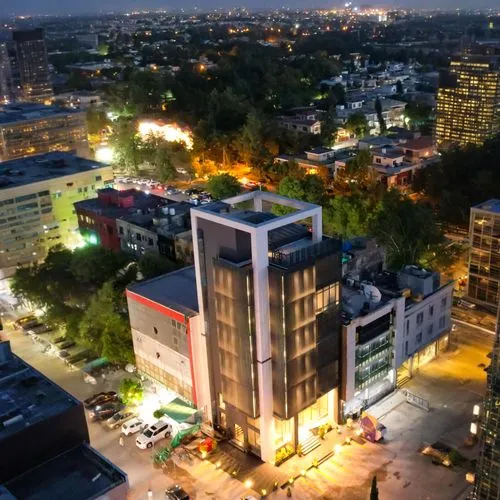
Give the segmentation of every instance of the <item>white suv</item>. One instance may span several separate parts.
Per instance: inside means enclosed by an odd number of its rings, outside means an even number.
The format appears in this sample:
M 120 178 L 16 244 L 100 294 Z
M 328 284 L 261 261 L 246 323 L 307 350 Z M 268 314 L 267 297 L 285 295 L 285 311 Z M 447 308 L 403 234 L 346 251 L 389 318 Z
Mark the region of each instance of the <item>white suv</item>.
M 144 429 L 146 426 L 143 421 L 139 418 L 136 417 L 122 424 L 121 431 L 126 437 L 133 434 Z
M 164 438 L 170 437 L 173 429 L 171 424 L 163 420 L 159 420 L 154 424 L 150 426 L 146 429 L 137 437 L 136 442 L 137 447 L 141 449 L 151 448 L 156 442 Z

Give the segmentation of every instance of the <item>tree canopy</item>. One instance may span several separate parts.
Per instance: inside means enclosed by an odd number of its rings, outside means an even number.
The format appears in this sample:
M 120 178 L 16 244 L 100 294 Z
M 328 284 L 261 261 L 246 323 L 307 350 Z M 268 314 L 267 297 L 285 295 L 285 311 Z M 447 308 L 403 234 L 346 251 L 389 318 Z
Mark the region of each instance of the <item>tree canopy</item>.
M 210 176 L 207 183 L 207 189 L 212 196 L 216 199 L 219 200 L 231 197 L 237 195 L 241 190 L 241 185 L 237 178 L 228 173 L 223 173 L 216 175 Z

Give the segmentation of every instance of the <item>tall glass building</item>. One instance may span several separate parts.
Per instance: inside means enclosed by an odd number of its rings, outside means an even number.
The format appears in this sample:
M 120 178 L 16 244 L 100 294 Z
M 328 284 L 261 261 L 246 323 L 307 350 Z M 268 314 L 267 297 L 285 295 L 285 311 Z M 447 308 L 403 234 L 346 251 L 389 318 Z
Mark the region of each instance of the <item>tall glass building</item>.
M 473 498 L 476 500 L 496 500 L 500 499 L 500 307 L 497 319 L 496 335 L 490 367 L 488 368 L 487 387 L 484 405 L 484 416 L 482 424 L 481 451 L 476 473 L 476 477 Z
M 437 96 L 436 135 L 436 140 L 439 147 L 446 147 L 454 145 L 481 144 L 488 138 L 496 134 L 500 129 L 500 58 L 496 56 L 474 55 L 461 55 L 453 58 L 450 64 L 449 70 L 441 74 Z
M 470 244 L 468 286 L 467 295 L 475 303 L 496 312 L 500 298 L 500 199 L 492 199 L 471 208 L 469 238 Z
M 17 31 L 13 33 L 13 38 L 16 48 L 16 55 L 21 87 L 22 87 L 22 100 L 33 102 L 44 103 L 50 101 L 53 96 L 53 91 L 50 79 L 47 52 L 44 37 L 44 31 L 40 28 L 32 30 Z

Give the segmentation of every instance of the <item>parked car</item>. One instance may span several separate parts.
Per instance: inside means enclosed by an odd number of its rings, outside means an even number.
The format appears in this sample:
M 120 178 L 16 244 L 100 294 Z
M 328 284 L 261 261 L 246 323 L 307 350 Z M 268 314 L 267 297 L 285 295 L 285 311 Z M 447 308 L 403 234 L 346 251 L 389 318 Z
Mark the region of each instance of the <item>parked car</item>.
M 124 408 L 124 406 L 120 401 L 111 402 L 98 405 L 93 408 L 90 413 L 90 418 L 92 421 L 105 420 L 109 419 L 118 412 Z
M 84 350 L 77 352 L 73 354 L 68 358 L 68 362 L 73 363 L 75 363 L 85 359 L 90 353 L 89 350 L 85 349 Z
M 191 196 L 200 194 L 202 192 L 200 189 L 194 188 L 190 188 L 186 190 L 185 189 L 184 194 L 186 194 L 186 195 L 191 197 Z
M 190 498 L 189 496 L 181 486 L 177 485 L 174 486 L 169 488 L 165 491 L 165 499 L 168 500 L 189 500 Z
M 29 335 L 30 334 L 40 334 L 48 332 L 53 330 L 54 329 L 50 326 L 45 324 L 40 323 L 40 324 L 35 325 L 28 330 Z
M 108 402 L 115 401 L 119 398 L 115 391 L 109 391 L 107 392 L 101 392 L 96 394 L 84 400 L 84 405 L 86 409 L 90 409 L 95 406 L 101 404 Z
M 64 350 L 59 350 L 57 353 L 57 357 L 58 357 L 63 360 L 68 358 L 70 357 L 70 353 L 66 350 L 62 349 Z
M 30 320 L 23 323 L 20 328 L 26 333 L 32 328 L 36 326 L 41 325 L 37 318 Z
M 65 340 L 65 341 L 59 344 L 58 347 L 61 349 L 67 349 L 76 345 L 76 344 L 74 341 L 70 340 Z
M 151 448 L 155 443 L 162 439 L 170 437 L 172 433 L 172 426 L 170 423 L 163 420 L 159 420 L 154 424 L 148 427 L 137 437 L 136 442 L 137 447 L 141 449 Z
M 26 323 L 30 323 L 33 324 L 38 323 L 37 319 L 34 315 L 30 314 L 30 315 L 25 316 L 18 319 L 14 322 L 14 326 L 18 329 L 22 328 Z
M 136 433 L 137 432 L 142 431 L 147 427 L 144 423 L 141 418 L 137 417 L 135 417 L 130 420 L 122 425 L 121 432 L 126 436 L 128 436 Z
M 116 429 L 126 422 L 136 417 L 136 413 L 130 410 L 123 410 L 116 413 L 105 422 L 107 426 L 112 429 Z
M 188 173 L 186 169 L 182 167 L 177 167 L 176 169 L 177 173 L 186 175 Z

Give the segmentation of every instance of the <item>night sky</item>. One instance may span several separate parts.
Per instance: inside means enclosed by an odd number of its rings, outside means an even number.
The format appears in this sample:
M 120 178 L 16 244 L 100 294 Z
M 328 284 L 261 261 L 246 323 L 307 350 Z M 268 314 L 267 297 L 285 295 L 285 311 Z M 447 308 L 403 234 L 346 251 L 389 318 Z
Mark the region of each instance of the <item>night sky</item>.
M 344 2 L 323 0 L 289 0 L 285 2 L 281 0 L 254 0 L 250 3 L 239 0 L 195 0 L 188 2 L 181 0 L 89 0 L 82 1 L 69 0 L 0 0 L 0 15 L 47 14 L 56 14 L 104 12 L 114 10 L 122 11 L 135 8 L 162 8 L 173 9 L 186 8 L 190 9 L 196 6 L 201 10 L 207 10 L 212 8 L 227 7 L 238 5 L 256 9 L 279 7 L 284 5 L 292 7 L 324 7 L 340 5 Z M 399 0 L 395 2 L 370 2 L 360 1 L 359 4 L 368 3 L 375 5 L 387 5 L 392 3 L 403 6 L 425 8 L 438 8 L 451 9 L 459 7 L 466 8 L 470 7 L 475 8 L 498 7 L 497 0 L 482 0 L 476 1 L 468 0 Z

